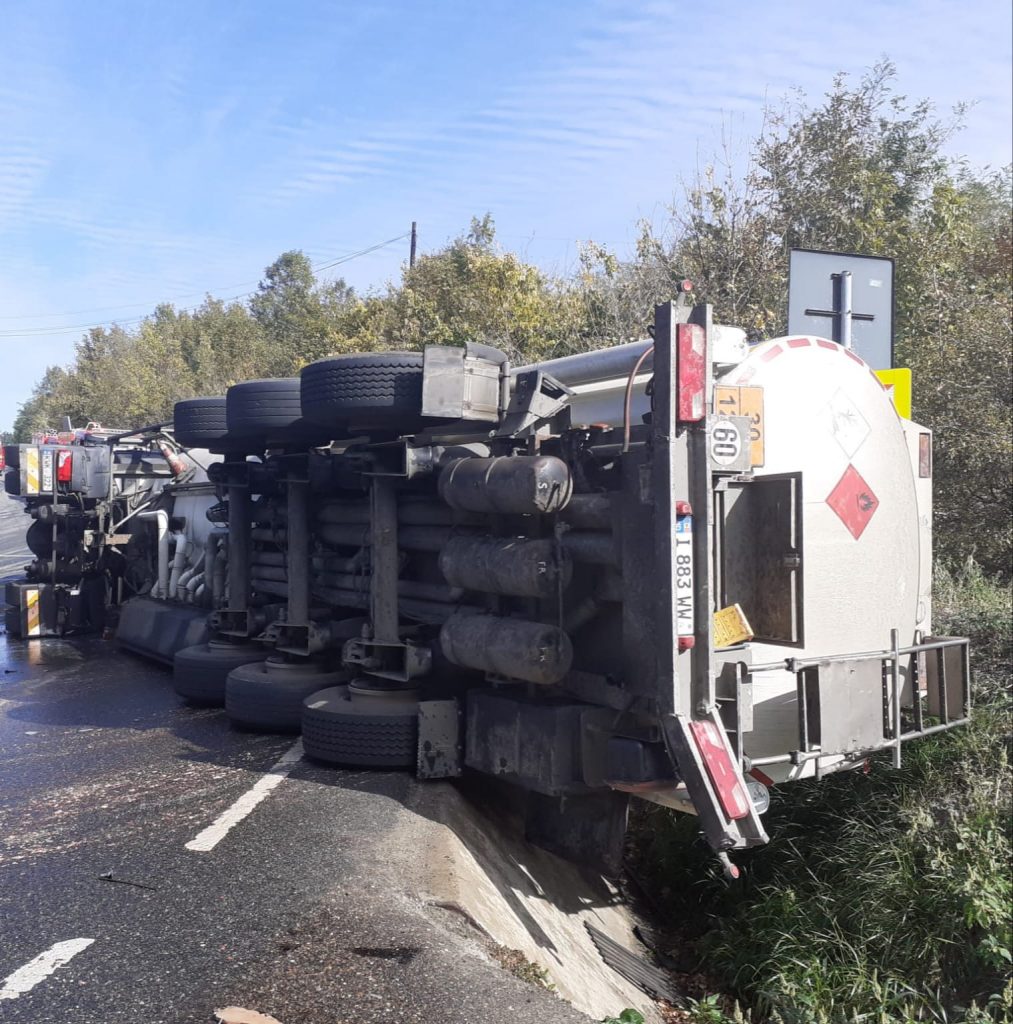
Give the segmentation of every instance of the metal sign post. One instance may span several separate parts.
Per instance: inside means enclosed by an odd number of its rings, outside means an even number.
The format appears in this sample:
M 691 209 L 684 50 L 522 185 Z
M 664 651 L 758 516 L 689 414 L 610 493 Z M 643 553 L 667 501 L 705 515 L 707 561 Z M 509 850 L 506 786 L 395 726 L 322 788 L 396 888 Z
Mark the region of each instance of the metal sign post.
M 887 258 L 808 250 L 794 249 L 790 251 L 788 334 L 826 336 L 848 349 L 853 350 L 875 369 L 890 369 L 893 364 L 893 261 Z

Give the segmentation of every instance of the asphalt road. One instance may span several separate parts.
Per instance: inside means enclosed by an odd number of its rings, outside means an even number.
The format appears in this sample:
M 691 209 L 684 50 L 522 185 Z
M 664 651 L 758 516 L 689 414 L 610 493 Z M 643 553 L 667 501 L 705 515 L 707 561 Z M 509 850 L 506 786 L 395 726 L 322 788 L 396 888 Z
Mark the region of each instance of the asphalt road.
M 0 486 L 0 582 L 4 579 L 21 573 L 25 563 L 31 560 L 31 556 L 24 544 L 24 535 L 31 520 L 25 515 L 23 506 L 6 495 Z M 4 474 L 0 473 L 0 484 Z
M 588 1019 L 546 992 L 514 978 L 484 955 L 481 938 L 417 896 L 411 879 L 429 855 L 420 843 L 412 803 L 418 784 L 407 775 L 331 771 L 302 761 L 206 852 L 186 848 L 292 748 L 293 738 L 249 734 L 231 729 L 221 711 L 183 707 L 172 693 L 168 671 L 117 652 L 101 640 L 22 642 L 0 637 L 0 1021 L 9 1024 L 149 1024 L 214 1021 L 214 1008 L 235 1004 L 273 1015 L 285 1024 L 360 1024 L 438 1021 L 442 1024 L 577 1024 Z

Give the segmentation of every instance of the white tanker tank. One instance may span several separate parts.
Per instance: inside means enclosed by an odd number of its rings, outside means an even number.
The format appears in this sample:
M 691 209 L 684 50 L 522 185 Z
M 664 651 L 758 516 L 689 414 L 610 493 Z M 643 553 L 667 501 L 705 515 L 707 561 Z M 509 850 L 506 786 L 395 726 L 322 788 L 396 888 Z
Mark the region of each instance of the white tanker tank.
M 899 414 L 892 392 L 856 353 L 828 339 L 794 335 L 747 346 L 740 329 L 711 327 L 712 406 L 706 429 L 713 435 L 723 410 L 749 417 L 750 464 L 745 472 L 714 477 L 710 613 L 737 604 L 754 633 L 747 642 L 714 651 L 717 699 L 753 778 L 767 785 L 863 764 L 870 750 L 894 745 L 897 762 L 901 740 L 964 720 L 968 693 L 966 646 L 930 637 L 932 552 L 931 432 Z M 620 426 L 650 418 L 649 382 L 655 379 L 650 340 L 540 363 L 537 367 L 570 388 L 572 421 Z

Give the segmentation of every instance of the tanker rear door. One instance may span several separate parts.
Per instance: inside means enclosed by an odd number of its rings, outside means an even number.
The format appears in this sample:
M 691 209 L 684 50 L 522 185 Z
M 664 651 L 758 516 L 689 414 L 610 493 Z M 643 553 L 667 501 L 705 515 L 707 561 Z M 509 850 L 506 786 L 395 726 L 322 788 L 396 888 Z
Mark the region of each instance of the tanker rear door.
M 716 587 L 720 608 L 739 603 L 753 629 L 756 641 L 800 646 L 804 643 L 801 473 L 757 477 L 748 482 L 723 481 L 715 496 L 715 519 L 717 526 L 715 562 Z

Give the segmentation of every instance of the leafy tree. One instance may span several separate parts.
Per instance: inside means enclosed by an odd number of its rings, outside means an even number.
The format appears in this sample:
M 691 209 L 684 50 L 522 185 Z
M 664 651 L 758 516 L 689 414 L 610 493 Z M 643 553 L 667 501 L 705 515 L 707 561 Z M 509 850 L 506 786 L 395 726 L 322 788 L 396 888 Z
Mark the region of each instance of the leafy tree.
M 232 384 L 264 374 L 268 359 L 268 345 L 263 330 L 244 305 L 237 302 L 226 303 L 208 295 L 200 307 L 192 312 L 175 310 L 170 306 L 159 306 L 152 318 L 143 325 L 141 335 L 158 335 L 164 338 L 170 349 L 178 349 L 184 366 L 175 368 L 178 375 L 173 377 L 170 388 L 173 398 L 223 394 Z
M 459 345 L 472 340 L 500 347 L 514 360 L 527 361 L 564 349 L 574 329 L 574 310 L 565 287 L 496 245 L 494 224 L 489 215 L 473 219 L 469 232 L 435 253 L 420 256 L 414 267 L 404 269 L 401 285 L 390 289 L 385 299 L 364 310 L 362 329 L 371 348 L 415 349 L 427 344 Z
M 59 416 L 72 413 L 71 408 L 63 404 L 71 399 L 73 384 L 70 373 L 61 367 L 53 366 L 47 368 L 42 378 L 34 388 L 30 397 L 20 408 L 14 422 L 12 432 L 15 438 L 20 441 L 26 441 L 33 432 L 55 425 Z M 64 412 L 58 412 L 62 405 Z
M 290 251 L 281 255 L 266 271 L 257 293 L 250 299 L 250 314 L 263 333 L 267 348 L 264 370 L 268 376 L 286 376 L 296 371 L 305 363 L 321 357 L 339 346 L 343 339 L 338 322 L 344 309 L 354 298 L 354 292 L 341 280 L 323 286 L 316 282 L 309 260 L 301 251 Z
M 936 430 L 936 537 L 938 553 L 957 562 L 972 554 L 990 571 L 1009 575 L 1013 550 L 1009 525 L 1013 506 L 1010 335 L 1010 175 L 975 172 L 946 156 L 943 148 L 959 125 L 959 110 L 951 123 L 940 122 L 927 102 L 911 105 L 895 91 L 893 66 L 884 60 L 853 86 L 839 75 L 821 105 L 810 107 L 802 96 L 769 114 L 741 182 L 728 152 L 685 190 L 666 224 L 645 229 L 635 265 L 646 285 L 640 291 L 657 295 L 665 278 L 686 275 L 696 283 L 698 298 L 714 303 L 717 320 L 745 327 L 754 340 L 784 333 L 786 328 L 788 251 L 795 246 L 892 256 L 896 262 L 896 347 L 899 362 L 914 370 L 914 416 Z

